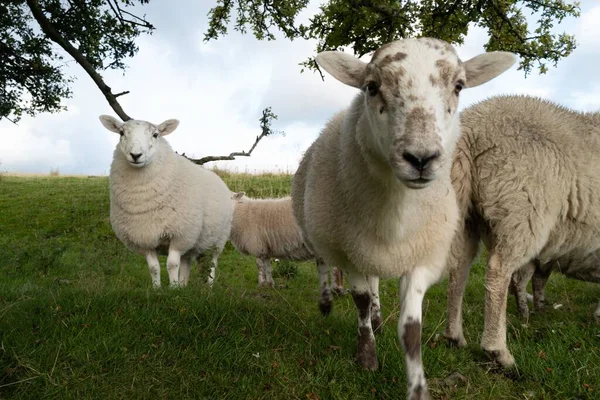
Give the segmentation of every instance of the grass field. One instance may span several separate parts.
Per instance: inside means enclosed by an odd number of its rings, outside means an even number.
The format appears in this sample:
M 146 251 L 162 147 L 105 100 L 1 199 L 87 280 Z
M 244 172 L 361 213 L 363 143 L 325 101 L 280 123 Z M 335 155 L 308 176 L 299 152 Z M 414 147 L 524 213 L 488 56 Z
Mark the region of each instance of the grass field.
M 4 399 L 151 399 L 205 398 L 212 399 L 340 399 L 403 398 L 405 391 L 404 364 L 396 334 L 398 310 L 397 280 L 382 281 L 382 306 L 385 322 L 377 343 L 380 368 L 377 372 L 362 372 L 354 362 L 356 346 L 356 313 L 350 296 L 337 297 L 332 315 L 323 318 L 317 310 L 317 274 L 313 263 L 299 264 L 296 276 L 276 276 L 276 289 L 258 289 L 254 259 L 239 255 L 229 244 L 221 257 L 214 289 L 207 289 L 200 271 L 194 267 L 188 288 L 153 290 L 144 258 L 126 250 L 113 234 L 108 219 L 109 199 L 107 178 L 23 177 L 0 176 L 0 397 Z M 483 325 L 483 268 L 479 263 L 473 270 L 465 299 L 465 332 L 469 347 L 460 350 L 448 347 L 440 338 L 445 322 L 445 281 L 431 288 L 424 301 L 423 356 L 432 394 L 439 399 L 600 399 L 600 329 L 591 318 L 599 293 L 596 286 L 553 276 L 548 286 L 548 300 L 564 306 L 532 316 L 526 326 L 518 317 L 513 297 L 509 299 L 508 342 L 519 368 L 511 373 L 501 373 L 485 358 L 478 345 Z M 255 197 L 280 196 L 289 193 L 290 175 L 246 175 L 222 173 L 232 191 L 242 190 Z M 464 375 L 466 382 L 445 379 L 454 372 Z M 162 284 L 168 282 L 163 259 Z

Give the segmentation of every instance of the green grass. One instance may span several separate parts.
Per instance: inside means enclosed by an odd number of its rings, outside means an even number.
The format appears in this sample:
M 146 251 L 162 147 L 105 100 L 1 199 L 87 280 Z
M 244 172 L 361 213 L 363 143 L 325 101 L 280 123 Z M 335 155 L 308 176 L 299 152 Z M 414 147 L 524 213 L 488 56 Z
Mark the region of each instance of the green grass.
M 193 269 L 189 287 L 180 290 L 152 289 L 144 258 L 126 250 L 113 234 L 108 221 L 109 202 L 107 178 L 23 178 L 4 176 L 0 181 L 0 398 L 5 399 L 147 399 L 151 398 L 270 399 L 338 399 L 403 398 L 405 391 L 404 365 L 395 330 L 398 313 L 397 281 L 383 281 L 381 287 L 385 325 L 377 344 L 380 369 L 376 372 L 362 372 L 354 362 L 356 346 L 356 313 L 350 297 L 337 297 L 332 316 L 322 317 L 317 310 L 317 274 L 313 263 L 300 264 L 295 274 L 276 273 L 277 289 L 258 289 L 254 259 L 239 255 L 229 244 L 221 257 L 214 289 L 207 289 L 197 268 Z M 508 341 L 519 367 L 514 373 L 501 373 L 485 358 L 478 345 L 483 325 L 483 268 L 479 263 L 473 270 L 465 299 L 465 334 L 470 346 L 461 350 L 450 348 L 437 336 L 444 331 L 446 281 L 430 289 L 424 302 L 423 357 L 431 389 L 436 398 L 499 399 L 591 399 L 600 397 L 600 329 L 594 324 L 592 315 L 599 292 L 596 286 L 553 276 L 548 287 L 548 300 L 563 304 L 561 308 L 532 316 L 527 327 L 519 320 L 513 298 L 509 298 Z M 233 191 L 245 190 L 251 196 L 281 196 L 289 193 L 290 175 L 252 176 L 220 172 Z M 455 371 L 465 376 L 468 381 L 456 388 L 444 386 L 443 379 Z M 162 269 L 163 284 L 167 282 L 166 270 Z

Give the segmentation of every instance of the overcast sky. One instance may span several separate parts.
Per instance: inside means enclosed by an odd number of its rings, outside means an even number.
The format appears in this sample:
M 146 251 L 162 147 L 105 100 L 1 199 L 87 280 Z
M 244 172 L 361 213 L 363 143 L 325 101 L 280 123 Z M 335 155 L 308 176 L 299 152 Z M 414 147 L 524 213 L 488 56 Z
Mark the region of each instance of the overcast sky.
M 175 9 L 172 2 L 153 0 L 141 10 L 157 28 L 153 36 L 141 36 L 138 41 L 140 52 L 126 63 L 129 67 L 124 74 L 114 71 L 104 73 L 105 80 L 115 93 L 128 89 L 131 94 L 118 98 L 129 116 L 157 123 L 170 118 L 180 119 L 179 128 L 167 138 L 175 150 L 197 157 L 227 154 L 232 151 L 247 150 L 260 132 L 258 120 L 263 108 L 270 105 L 279 118 L 273 125 L 273 129 L 285 131 L 286 135 L 264 138 L 250 158 L 240 158 L 235 161 L 206 164 L 241 171 L 257 172 L 267 170 L 294 172 L 302 153 L 318 135 L 323 125 L 332 114 L 348 105 L 357 90 L 344 85 L 329 76 L 322 82 L 318 74 L 310 72 L 300 73 L 300 63 L 313 53 L 315 46 L 313 42 L 280 40 L 259 42 L 251 35 L 242 35 L 232 30 L 228 36 L 208 43 L 202 41 L 207 25 L 207 13 L 215 1 L 179 0 Z M 74 97 L 65 101 L 68 111 L 57 114 L 43 114 L 34 118 L 24 117 L 16 126 L 6 120 L 0 121 L 0 171 L 46 173 L 57 168 L 61 174 L 108 174 L 113 151 L 119 136 L 104 129 L 98 119 L 99 114 L 115 115 L 98 89 L 78 65 L 72 62 L 67 72 L 77 78 L 73 86 Z M 490 83 L 461 92 L 461 108 L 493 95 L 509 93 L 525 93 L 540 96 L 579 110 L 600 110 L 600 0 L 582 0 L 582 17 L 566 21 L 556 29 L 577 35 L 578 47 L 573 54 L 543 75 L 534 72 L 526 78 L 516 66 Z M 459 55 L 465 60 L 482 52 L 487 36 L 482 28 L 472 28 L 463 47 L 458 48 Z M 306 18 L 316 11 L 320 1 L 313 1 L 301 17 Z

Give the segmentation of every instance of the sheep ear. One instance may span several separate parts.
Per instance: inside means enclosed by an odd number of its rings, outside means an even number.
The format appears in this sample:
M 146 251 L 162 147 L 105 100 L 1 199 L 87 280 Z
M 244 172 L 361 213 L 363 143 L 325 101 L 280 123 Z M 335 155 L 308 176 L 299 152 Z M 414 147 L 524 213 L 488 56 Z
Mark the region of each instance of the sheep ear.
M 471 88 L 487 82 L 495 78 L 507 70 L 516 62 L 516 58 L 515 54 L 508 52 L 487 52 L 479 55 L 464 62 L 464 65 L 466 73 L 466 87 Z
M 242 198 L 245 194 L 245 192 L 238 192 L 233 194 L 233 200 L 238 200 Z
M 111 116 L 107 115 L 101 115 L 99 118 L 104 127 L 110 131 L 117 133 L 120 133 L 123 125 L 123 122 L 122 122 L 115 118 Z
M 335 51 L 325 51 L 318 54 L 315 59 L 316 63 L 335 78 L 345 84 L 357 88 L 362 88 L 364 84 L 365 74 L 367 64 L 352 55 L 346 53 Z
M 158 129 L 160 133 L 161 136 L 165 136 L 171 133 L 178 127 L 179 123 L 180 122 L 176 119 L 168 119 L 160 124 L 159 126 L 158 124 Z

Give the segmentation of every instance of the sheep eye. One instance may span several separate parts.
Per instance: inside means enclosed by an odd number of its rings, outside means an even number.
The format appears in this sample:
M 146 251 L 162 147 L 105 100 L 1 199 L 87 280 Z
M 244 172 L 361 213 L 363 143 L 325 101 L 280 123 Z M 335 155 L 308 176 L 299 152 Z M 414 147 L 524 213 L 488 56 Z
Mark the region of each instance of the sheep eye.
M 379 90 L 379 85 L 376 83 L 372 81 L 367 84 L 367 90 L 369 94 L 369 95 L 374 96 L 378 94 Z
M 124 131 L 123 130 L 119 130 L 119 134 L 122 138 L 124 135 Z
M 455 85 L 454 90 L 454 92 L 457 96 L 460 92 L 464 87 L 464 83 L 462 81 L 458 81 Z
M 159 135 L 158 131 L 157 133 L 156 131 L 153 135 L 154 138 L 157 138 Z

